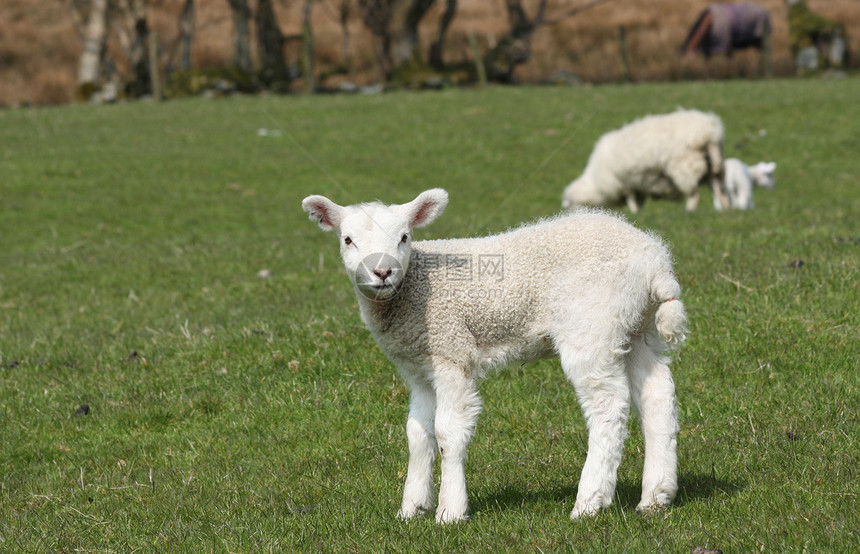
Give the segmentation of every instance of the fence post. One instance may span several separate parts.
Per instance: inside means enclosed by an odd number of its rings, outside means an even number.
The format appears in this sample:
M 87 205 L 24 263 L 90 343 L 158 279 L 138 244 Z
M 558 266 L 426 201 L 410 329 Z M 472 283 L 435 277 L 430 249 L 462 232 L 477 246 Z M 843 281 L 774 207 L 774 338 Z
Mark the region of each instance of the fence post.
M 762 74 L 767 78 L 773 78 L 773 66 L 771 40 L 771 29 L 769 25 L 764 29 L 764 33 L 762 38 L 761 59 L 760 61 Z
M 312 94 L 316 89 L 315 77 L 313 37 L 313 32 L 311 24 L 311 10 L 312 0 L 305 0 L 303 11 L 301 34 L 302 38 L 301 47 L 301 64 L 302 74 L 304 78 L 304 94 Z
M 478 83 L 480 87 L 484 87 L 487 83 L 486 70 L 483 59 L 479 50 L 476 37 L 473 31 L 469 30 L 467 33 L 467 38 L 476 68 Z
M 157 102 L 163 99 L 162 91 L 158 51 L 158 33 L 154 31 L 149 33 L 149 42 L 148 46 L 150 77 L 153 97 Z
M 631 82 L 631 77 L 627 52 L 626 26 L 620 24 L 619 29 L 619 44 L 621 63 L 622 75 L 625 82 Z

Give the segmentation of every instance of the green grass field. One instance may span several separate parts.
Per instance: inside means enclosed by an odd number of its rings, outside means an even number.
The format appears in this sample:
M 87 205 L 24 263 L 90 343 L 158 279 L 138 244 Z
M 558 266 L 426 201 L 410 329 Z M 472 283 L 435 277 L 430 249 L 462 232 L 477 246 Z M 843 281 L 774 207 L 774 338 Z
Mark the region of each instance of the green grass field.
M 860 549 L 860 417 L 860 80 L 745 81 L 569 88 L 517 88 L 362 96 L 262 97 L 0 111 L 0 551 L 493 551 L 689 552 L 697 545 L 732 552 L 845 552 Z M 604 132 L 647 113 L 669 111 L 681 105 L 720 113 L 727 129 L 726 156 L 778 162 L 776 189 L 758 191 L 752 212 L 715 213 L 707 191 L 696 214 L 672 202 L 648 202 L 634 221 L 671 242 L 693 332 L 673 364 L 681 415 L 680 490 L 674 507 L 658 515 L 635 514 L 644 452 L 634 417 L 613 506 L 593 520 L 569 521 L 587 438 L 573 391 L 555 360 L 515 367 L 482 383 L 485 406 L 467 463 L 472 522 L 438 527 L 431 518 L 405 523 L 396 519 L 406 466 L 407 390 L 360 322 L 354 294 L 340 265 L 336 241 L 308 221 L 299 203 L 308 194 L 324 194 L 343 204 L 376 198 L 403 203 L 428 187 L 443 186 L 452 195 L 448 211 L 416 238 L 453 237 L 498 231 L 559 211 L 562 188 L 582 170 L 595 140 Z

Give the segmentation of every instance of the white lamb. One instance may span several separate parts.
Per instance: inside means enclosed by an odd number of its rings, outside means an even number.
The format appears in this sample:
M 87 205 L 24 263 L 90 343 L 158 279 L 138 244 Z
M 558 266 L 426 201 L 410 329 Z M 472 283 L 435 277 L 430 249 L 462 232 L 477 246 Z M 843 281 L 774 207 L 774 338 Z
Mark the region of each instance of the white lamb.
M 738 159 L 729 157 L 725 162 L 725 175 L 724 180 L 726 192 L 730 202 L 730 207 L 735 209 L 746 210 L 754 208 L 753 195 L 753 184 L 770 189 L 775 188 L 775 181 L 774 172 L 776 168 L 776 164 L 772 162 L 761 162 L 753 166 L 748 166 Z M 721 211 L 724 207 L 715 195 L 714 200 L 714 208 Z
M 679 110 L 668 114 L 646 116 L 617 130 L 606 133 L 598 140 L 582 175 L 566 187 L 562 197 L 562 206 L 567 210 L 579 205 L 594 206 L 612 206 L 625 204 L 635 214 L 647 197 L 678 199 L 686 198 L 686 209 L 691 211 L 697 208 L 699 200 L 698 186 L 707 183 L 726 208 L 729 204 L 722 187 L 724 129 L 720 118 L 716 115 L 695 110 Z
M 468 519 L 464 459 L 482 405 L 476 383 L 492 369 L 512 363 L 559 355 L 565 374 L 574 386 L 589 430 L 587 454 L 571 519 L 594 514 L 612 502 L 626 431 L 631 397 L 639 414 L 646 444 L 640 511 L 668 506 L 677 491 L 676 439 L 678 427 L 674 385 L 664 350 L 685 340 L 686 316 L 668 250 L 660 240 L 607 213 L 583 210 L 489 237 L 412 242 L 412 229 L 432 222 L 445 208 L 449 197 L 443 189 L 431 189 L 405 205 L 363 204 L 343 207 L 322 196 L 309 196 L 301 205 L 324 230 L 337 232 L 344 265 L 357 293 L 361 317 L 386 355 L 398 368 L 412 392 L 406 430 L 409 447 L 408 469 L 399 517 L 407 519 L 430 510 L 434 507 L 434 460 L 437 447 L 441 455 L 441 483 L 435 519 L 442 524 Z

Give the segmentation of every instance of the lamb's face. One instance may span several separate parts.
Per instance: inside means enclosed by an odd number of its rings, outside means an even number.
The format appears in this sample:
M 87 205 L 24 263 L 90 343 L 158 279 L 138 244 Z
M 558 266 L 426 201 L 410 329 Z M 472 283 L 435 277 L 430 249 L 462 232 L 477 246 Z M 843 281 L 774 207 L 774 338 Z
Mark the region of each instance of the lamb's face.
M 302 201 L 303 209 L 309 213 L 310 219 L 316 221 L 324 231 L 337 231 L 340 242 L 341 256 L 348 275 L 360 294 L 373 300 L 387 300 L 396 294 L 406 273 L 411 253 L 411 229 L 427 225 L 443 212 L 448 200 L 447 193 L 441 189 L 431 189 L 421 194 L 413 201 L 403 205 L 364 204 L 342 207 L 322 196 L 311 196 Z
M 600 205 L 601 200 L 595 192 L 595 188 L 592 180 L 587 174 L 583 174 L 567 186 L 564 191 L 562 197 L 562 209 L 572 210 L 581 205 L 591 205 L 593 206 Z
M 411 250 L 410 226 L 407 217 L 388 206 L 376 205 L 346 207 L 346 214 L 339 229 L 341 254 L 344 265 L 351 280 L 364 296 L 376 300 L 385 300 L 396 294 L 408 267 Z
M 774 174 L 776 167 L 776 163 L 772 162 L 760 162 L 754 166 L 749 167 L 749 173 L 756 185 L 762 186 L 766 188 L 771 189 L 775 187 L 775 179 Z
M 576 206 L 575 193 L 575 188 L 577 185 L 577 183 L 583 178 L 581 177 L 576 180 L 570 183 L 565 189 L 562 195 L 562 208 L 568 210 L 572 210 Z

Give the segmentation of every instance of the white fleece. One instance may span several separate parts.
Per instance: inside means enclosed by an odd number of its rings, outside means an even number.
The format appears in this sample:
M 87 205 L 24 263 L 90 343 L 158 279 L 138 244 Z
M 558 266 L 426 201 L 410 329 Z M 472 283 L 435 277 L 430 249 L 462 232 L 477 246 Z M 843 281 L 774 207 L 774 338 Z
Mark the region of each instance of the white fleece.
M 567 210 L 579 205 L 592 206 L 612 206 L 626 204 L 634 214 L 648 197 L 676 199 L 686 199 L 687 210 L 695 210 L 699 200 L 698 188 L 701 183 L 711 186 L 717 197 L 727 204 L 722 185 L 724 132 L 721 120 L 716 115 L 695 110 L 679 110 L 668 114 L 646 116 L 619 129 L 606 133 L 597 141 L 582 175 L 567 186 L 562 197 L 562 206 Z

